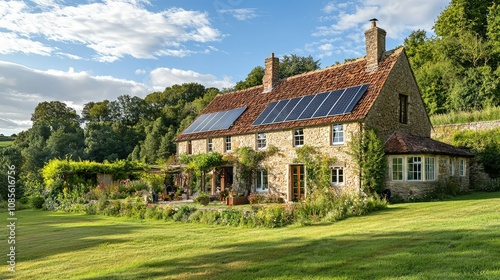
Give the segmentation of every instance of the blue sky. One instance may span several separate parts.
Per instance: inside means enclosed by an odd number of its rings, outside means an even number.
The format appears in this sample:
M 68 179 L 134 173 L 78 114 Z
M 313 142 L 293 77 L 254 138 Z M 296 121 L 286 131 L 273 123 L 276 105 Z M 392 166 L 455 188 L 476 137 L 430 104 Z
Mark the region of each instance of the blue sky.
M 120 95 L 128 94 L 143 97 L 154 91 L 162 91 L 165 87 L 188 82 L 197 82 L 207 87 L 226 88 L 243 79 L 255 66 L 263 66 L 265 60 L 273 51 L 277 57 L 293 54 L 319 59 L 322 69 L 344 59 L 361 57 L 365 55 L 364 30 L 369 28 L 369 18 L 379 18 L 378 26 L 387 31 L 387 50 L 399 46 L 412 30 L 423 29 L 431 34 L 434 21 L 450 0 L 389 0 L 305 1 L 217 0 L 213 1 L 175 0 L 88 0 L 84 1 L 52 0 L 10 1 L 0 1 L 0 134 L 10 135 L 29 128 L 31 114 L 39 102 L 58 100 L 79 111 L 90 101 L 114 100 Z

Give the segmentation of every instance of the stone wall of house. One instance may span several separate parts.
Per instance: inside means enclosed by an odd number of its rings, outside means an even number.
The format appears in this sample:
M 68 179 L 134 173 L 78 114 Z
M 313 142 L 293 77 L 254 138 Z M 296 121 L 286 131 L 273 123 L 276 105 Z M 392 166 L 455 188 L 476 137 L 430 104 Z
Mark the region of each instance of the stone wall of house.
M 472 122 L 473 123 L 458 124 L 438 125 L 433 127 L 431 137 L 434 139 L 445 142 L 450 143 L 452 140 L 453 135 L 457 132 L 466 131 L 464 130 L 482 131 L 495 129 L 500 127 L 500 120 L 496 120 L 494 121 Z
M 470 159 L 447 156 L 430 155 L 436 159 L 436 180 L 432 181 L 391 181 L 390 174 L 391 171 L 389 167 L 388 177 L 386 181 L 386 188 L 390 189 L 393 196 L 399 196 L 405 199 L 409 199 L 425 197 L 426 195 L 435 191 L 439 188 L 445 188 L 449 192 L 465 191 L 469 189 L 470 175 Z M 460 176 L 459 171 L 459 160 L 461 159 L 465 160 L 465 176 Z M 450 166 L 450 161 L 453 166 L 453 176 L 452 173 L 452 169 Z M 425 162 L 423 162 L 422 170 L 425 168 Z M 405 155 L 408 156 L 424 156 L 422 155 Z M 390 165 L 391 156 L 390 155 L 388 164 Z
M 350 190 L 359 188 L 359 176 L 355 164 L 353 164 L 351 158 L 346 152 L 348 148 L 346 143 L 351 140 L 351 133 L 358 133 L 360 124 L 356 123 L 345 123 L 343 128 L 344 130 L 344 145 L 331 145 L 332 125 L 309 127 L 304 127 L 304 144 L 307 145 L 318 147 L 320 152 L 330 157 L 335 159 L 336 165 L 344 167 L 344 186 L 336 188 L 342 188 L 342 190 Z M 296 160 L 297 156 L 293 144 L 293 129 L 266 132 L 266 138 L 267 146 L 275 146 L 279 148 L 280 153 L 265 160 L 262 164 L 268 171 L 268 177 L 270 192 L 275 193 L 279 193 L 286 201 L 291 196 L 290 183 L 290 165 L 297 164 Z M 249 147 L 256 149 L 256 134 L 246 134 L 244 135 L 236 135 L 231 137 L 233 151 L 241 147 Z M 193 155 L 194 154 L 206 152 L 206 139 L 201 139 L 191 141 Z M 212 139 L 214 151 L 225 154 L 225 137 L 218 137 Z M 179 154 L 186 153 L 187 149 L 187 141 L 178 142 L 178 150 Z
M 415 81 L 406 56 L 400 56 L 381 91 L 379 96 L 370 110 L 366 118 L 366 122 L 367 126 L 375 128 L 379 131 L 380 136 L 385 140 L 395 131 L 405 132 L 410 134 L 430 137 L 431 129 L 431 125 L 429 119 L 425 110 L 425 106 L 420 94 L 418 87 Z M 403 124 L 399 122 L 399 94 L 403 94 L 408 96 L 408 124 Z
M 195 154 L 206 153 L 207 151 L 207 143 L 206 139 L 196 139 L 198 140 L 193 140 L 191 141 L 192 149 L 192 153 Z

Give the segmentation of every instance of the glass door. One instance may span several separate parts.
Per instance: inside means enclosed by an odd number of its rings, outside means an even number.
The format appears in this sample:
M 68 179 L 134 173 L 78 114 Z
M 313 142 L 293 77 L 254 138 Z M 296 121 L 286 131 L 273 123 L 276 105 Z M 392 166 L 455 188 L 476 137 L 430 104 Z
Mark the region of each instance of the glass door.
M 291 181 L 292 195 L 292 199 L 293 201 L 297 201 L 301 200 L 305 198 L 305 170 L 304 165 L 292 165 L 291 168 Z

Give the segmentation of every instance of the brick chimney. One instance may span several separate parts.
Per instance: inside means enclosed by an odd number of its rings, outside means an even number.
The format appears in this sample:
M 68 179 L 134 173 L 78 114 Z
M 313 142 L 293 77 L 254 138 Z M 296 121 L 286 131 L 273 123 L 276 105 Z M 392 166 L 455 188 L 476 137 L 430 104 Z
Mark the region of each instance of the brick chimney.
M 270 58 L 266 58 L 265 61 L 265 70 L 263 78 L 264 92 L 264 93 L 269 92 L 272 90 L 274 84 L 278 81 L 279 77 L 279 59 L 275 57 L 274 58 L 274 53 L 272 53 Z
M 371 23 L 371 28 L 365 31 L 366 44 L 366 51 L 367 69 L 372 69 L 377 67 L 385 51 L 385 45 L 386 31 L 376 26 L 377 19 L 370 19 Z

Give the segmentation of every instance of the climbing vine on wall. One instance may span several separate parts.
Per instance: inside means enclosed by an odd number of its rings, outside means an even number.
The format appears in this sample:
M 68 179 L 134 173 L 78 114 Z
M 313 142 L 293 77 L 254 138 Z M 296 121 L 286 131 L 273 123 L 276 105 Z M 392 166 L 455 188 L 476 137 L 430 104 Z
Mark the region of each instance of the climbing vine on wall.
M 378 136 L 375 130 L 371 129 L 366 129 L 356 134 L 352 133 L 351 136 L 352 141 L 348 143 L 348 153 L 356 164 L 360 173 L 362 181 L 362 188 L 365 192 L 372 193 L 377 192 L 379 193 L 383 191 L 387 166 L 384 149 L 384 143 Z
M 235 152 L 235 157 L 233 158 L 237 171 L 237 178 L 241 185 L 243 189 L 250 190 L 252 183 L 252 179 L 255 172 L 259 169 L 261 164 L 265 159 L 270 157 L 279 153 L 279 148 L 274 146 L 270 146 L 265 150 L 255 150 L 249 147 L 244 147 L 238 148 Z
M 321 190 L 330 187 L 330 164 L 336 160 L 327 156 L 319 152 L 318 148 L 311 146 L 305 145 L 296 149 L 297 158 L 293 162 L 299 163 L 303 163 L 306 168 L 306 183 L 308 187 L 307 189 L 308 195 L 309 195 L 316 190 Z

